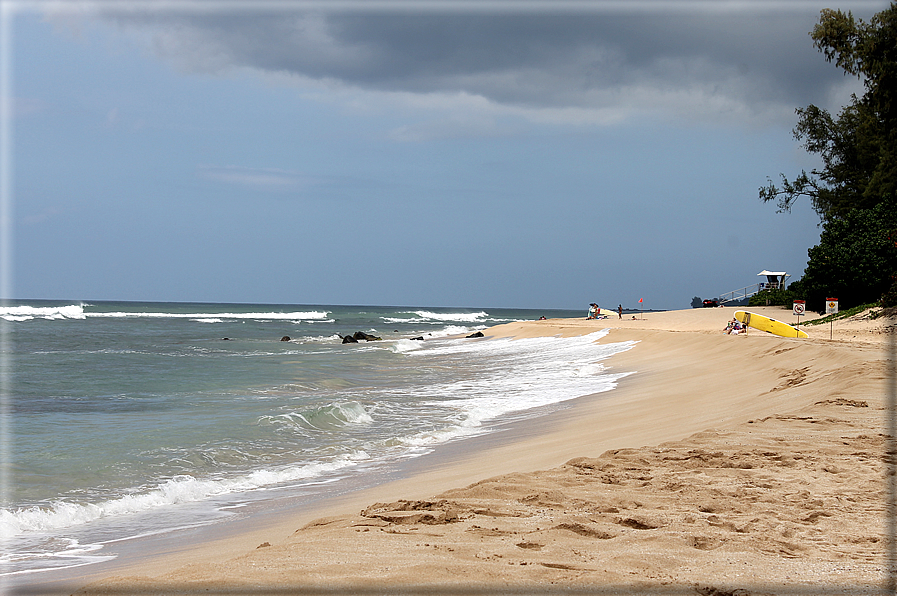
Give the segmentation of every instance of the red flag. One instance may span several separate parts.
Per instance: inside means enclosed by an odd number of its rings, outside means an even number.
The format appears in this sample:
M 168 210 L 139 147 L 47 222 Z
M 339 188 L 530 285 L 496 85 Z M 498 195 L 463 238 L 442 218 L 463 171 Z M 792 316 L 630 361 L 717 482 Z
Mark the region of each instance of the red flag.
M 643 302 L 643 299 L 640 298 L 638 302 L 641 303 Z

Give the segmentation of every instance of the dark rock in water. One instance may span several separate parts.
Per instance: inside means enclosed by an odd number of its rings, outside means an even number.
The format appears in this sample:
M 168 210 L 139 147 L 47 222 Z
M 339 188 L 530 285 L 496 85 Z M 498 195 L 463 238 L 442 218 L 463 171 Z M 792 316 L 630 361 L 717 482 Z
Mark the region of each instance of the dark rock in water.
M 364 333 L 366 332 L 356 331 L 353 335 L 341 336 L 342 343 L 357 343 L 361 340 L 368 341 L 379 341 L 383 338 Z
M 469 338 L 480 338 L 484 337 L 484 334 L 481 332 L 476 332 L 466 337 Z
M 283 336 L 280 341 L 282 342 L 286 342 L 291 341 L 291 338 L 288 336 Z
M 355 340 L 378 341 L 382 339 L 382 338 L 365 333 L 365 332 L 358 331 L 352 336 Z
M 225 337 L 221 339 L 224 341 L 227 341 L 231 339 L 227 337 Z
M 411 338 L 412 341 L 422 341 L 425 339 L 421 336 L 417 337 Z

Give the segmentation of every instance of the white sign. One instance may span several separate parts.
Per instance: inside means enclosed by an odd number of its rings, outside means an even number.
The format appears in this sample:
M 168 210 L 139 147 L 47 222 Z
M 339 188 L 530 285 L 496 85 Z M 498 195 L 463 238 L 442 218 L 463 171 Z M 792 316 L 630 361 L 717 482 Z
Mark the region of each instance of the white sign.
M 795 300 L 793 304 L 793 311 L 794 315 L 799 316 L 803 315 L 805 311 L 805 301 L 801 300 Z
M 826 314 L 834 314 L 838 313 L 838 298 L 826 298 Z

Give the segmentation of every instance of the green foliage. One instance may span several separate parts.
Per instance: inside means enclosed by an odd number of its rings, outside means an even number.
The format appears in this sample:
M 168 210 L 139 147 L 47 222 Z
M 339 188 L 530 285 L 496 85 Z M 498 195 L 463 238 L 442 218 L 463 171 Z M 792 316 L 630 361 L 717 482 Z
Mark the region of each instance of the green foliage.
M 845 217 L 828 221 L 824 225 L 819 244 L 809 249 L 809 261 L 802 279 L 788 287 L 799 291 L 807 302 L 807 308 L 819 312 L 824 311 L 824 300 L 829 297 L 838 298 L 841 306 L 847 308 L 880 300 L 894 285 L 894 276 L 897 272 L 897 201 L 892 194 L 872 208 L 851 210 Z
M 889 8 L 873 16 L 869 23 L 855 20 L 851 13 L 825 9 L 821 11 L 819 22 L 810 33 L 816 48 L 823 53 L 827 61 L 833 62 L 846 73 L 862 79 L 866 90 L 862 98 L 853 97 L 851 104 L 843 108 L 837 119 L 825 110 L 813 105 L 797 109 L 798 123 L 793 131 L 796 139 L 803 142 L 805 150 L 821 157 L 823 167 L 808 173 L 804 171 L 791 182 L 781 173 L 781 188 L 769 180 L 767 185 L 759 189 L 759 196 L 764 202 L 775 201 L 780 211 L 788 211 L 800 196 L 806 196 L 823 222 L 843 217 L 853 208 L 871 208 L 885 195 L 897 192 L 897 48 L 897 4 L 893 3 Z
M 702 308 L 703 306 L 703 302 L 702 298 L 696 296 L 692 299 L 691 303 L 691 307 L 694 308 Z
M 837 320 L 851 317 L 864 311 L 878 306 L 876 303 L 870 303 L 856 306 L 846 310 L 841 310 L 839 306 L 839 312 L 834 314 L 806 321 L 801 325 L 817 325 Z M 875 318 L 875 312 L 871 313 L 870 312 L 871 318 Z
M 807 196 L 821 219 L 823 228 L 818 245 L 808 249 L 809 260 L 803 278 L 789 287 L 794 296 L 805 299 L 809 310 L 823 312 L 826 297 L 836 297 L 845 309 L 877 301 L 897 304 L 897 144 L 897 3 L 893 3 L 866 23 L 838 10 L 823 9 L 811 34 L 815 47 L 847 74 L 861 78 L 866 92 L 842 109 L 837 118 L 814 105 L 799 109 L 794 134 L 807 151 L 821 157 L 822 167 L 809 173 L 803 172 L 791 182 L 782 174 L 781 188 L 772 183 L 760 188 L 760 197 L 764 202 L 775 201 L 781 211 L 788 211 L 799 196 Z
M 791 284 L 787 289 L 766 289 L 750 297 L 748 306 L 782 306 L 791 307 L 794 300 L 802 298 L 792 290 L 795 284 Z
M 870 319 L 876 319 L 880 317 L 891 318 L 897 318 L 897 307 L 886 307 L 879 310 L 870 312 Z

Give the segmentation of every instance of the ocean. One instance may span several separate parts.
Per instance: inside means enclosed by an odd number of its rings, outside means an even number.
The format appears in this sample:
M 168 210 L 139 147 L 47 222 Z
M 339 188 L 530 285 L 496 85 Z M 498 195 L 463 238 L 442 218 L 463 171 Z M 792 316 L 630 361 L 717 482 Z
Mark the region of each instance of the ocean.
M 220 523 L 252 511 L 251 505 L 285 498 L 313 500 L 323 493 L 385 476 L 399 464 L 468 438 L 494 432 L 509 422 L 557 411 L 568 400 L 613 389 L 621 375 L 608 373 L 601 361 L 632 346 L 629 342 L 596 345 L 604 330 L 584 337 L 488 340 L 465 337 L 496 324 L 540 318 L 584 318 L 583 311 L 355 306 L 43 301 L 22 301 L 0 306 L 6 379 L 3 399 L 6 485 L 0 510 L 0 575 L 20 578 L 113 560 L 127 541 Z M 343 345 L 341 337 L 361 331 L 382 339 Z

